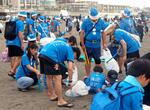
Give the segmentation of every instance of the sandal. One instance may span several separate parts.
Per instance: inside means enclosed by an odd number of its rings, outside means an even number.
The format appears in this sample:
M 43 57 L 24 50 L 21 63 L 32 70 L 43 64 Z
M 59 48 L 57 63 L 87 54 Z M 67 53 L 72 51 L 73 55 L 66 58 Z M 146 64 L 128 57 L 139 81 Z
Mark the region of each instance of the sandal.
M 65 103 L 67 104 L 57 105 L 59 107 L 65 107 L 69 108 L 73 107 L 73 104 L 69 103 Z
M 15 79 L 15 73 L 14 73 L 10 71 L 10 73 L 8 73 L 8 76 L 13 77 L 11 78 Z
M 58 101 L 58 97 L 54 97 L 56 98 L 50 99 L 50 101 Z

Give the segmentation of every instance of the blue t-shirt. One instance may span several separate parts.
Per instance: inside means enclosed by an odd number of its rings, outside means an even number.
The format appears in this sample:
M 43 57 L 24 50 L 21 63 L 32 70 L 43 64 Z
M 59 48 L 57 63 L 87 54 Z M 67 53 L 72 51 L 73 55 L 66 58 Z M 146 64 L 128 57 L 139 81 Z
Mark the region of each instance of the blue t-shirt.
M 90 77 L 85 80 L 85 84 L 90 87 L 90 90 L 97 92 L 99 91 L 97 90 L 102 88 L 102 87 L 105 83 L 105 75 L 102 73 L 101 73 L 94 72 L 90 74 Z
M 40 54 L 44 55 L 48 57 L 58 63 L 61 63 L 65 61 L 74 61 L 74 54 L 72 49 L 70 45 L 63 41 L 62 41 L 56 40 L 58 41 L 54 41 L 48 44 L 44 47 L 43 48 L 40 52 Z
M 21 42 L 19 36 L 18 37 L 19 32 L 23 32 L 24 30 L 24 25 L 23 20 L 22 22 L 19 18 L 16 22 L 16 35 L 17 35 L 15 39 L 13 40 L 6 40 L 6 44 L 7 46 L 11 45 L 15 45 L 16 46 L 21 47 Z
M 51 23 L 51 31 L 53 32 L 57 32 L 58 30 L 56 29 L 60 26 L 60 22 L 56 20 L 53 20 Z
M 49 29 L 51 26 L 51 25 L 50 21 L 46 21 L 46 23 Z
M 116 29 L 114 33 L 114 36 L 117 42 L 120 43 L 121 40 L 124 40 L 126 42 L 127 48 L 127 53 L 131 53 L 139 50 L 139 46 L 136 40 L 133 40 L 135 39 L 131 37 L 130 33 L 127 32 L 121 29 Z
M 30 19 L 29 19 L 27 23 L 29 27 L 28 27 L 30 30 L 30 25 L 32 26 L 32 30 L 35 34 L 36 30 L 35 32 L 36 28 L 36 20 Z M 31 33 L 30 31 L 29 34 Z
M 39 24 L 37 28 L 37 30 L 40 35 L 40 39 L 44 38 L 45 37 L 49 36 L 49 30 L 48 25 L 44 22 L 43 22 Z
M 20 77 L 23 77 L 25 76 L 31 72 L 30 70 L 27 68 L 27 65 L 31 65 L 33 68 L 35 63 L 35 60 L 33 60 L 33 58 L 31 58 L 30 61 L 26 53 L 22 56 L 22 61 L 21 61 L 21 64 L 19 66 L 16 73 L 16 80 L 18 80 Z M 22 67 L 22 66 L 24 66 Z M 24 67 L 24 69 L 23 68 Z M 25 70 L 25 71 L 24 71 Z
M 123 96 L 121 100 L 122 100 L 121 106 L 120 110 L 143 110 L 142 107 L 143 98 L 144 94 L 142 93 L 144 93 L 144 89 L 143 88 L 136 78 L 130 75 L 129 75 L 124 79 L 125 80 L 118 85 L 121 87 L 120 91 L 132 86 L 135 87 L 137 87 L 139 91 L 140 92 L 137 92 Z
M 120 29 L 122 29 L 132 34 L 137 34 L 136 31 L 134 24 L 134 23 L 133 19 L 129 18 L 123 18 L 120 22 Z
M 84 20 L 82 24 L 81 28 L 85 33 L 87 41 L 86 39 L 85 44 L 86 47 L 98 48 L 102 45 L 100 45 L 101 41 L 101 37 L 102 37 L 101 31 L 105 29 L 108 25 L 104 20 L 100 19 L 99 20 L 95 27 L 96 28 L 92 28 L 94 29 L 87 35 L 87 34 L 91 29 L 94 25 L 95 23 L 88 18 Z M 92 42 L 92 41 L 97 41 L 93 43 Z

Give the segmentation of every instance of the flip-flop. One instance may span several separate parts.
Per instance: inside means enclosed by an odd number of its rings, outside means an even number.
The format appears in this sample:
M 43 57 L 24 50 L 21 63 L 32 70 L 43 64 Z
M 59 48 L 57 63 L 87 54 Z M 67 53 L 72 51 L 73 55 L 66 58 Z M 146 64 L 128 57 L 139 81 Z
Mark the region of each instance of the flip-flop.
M 58 97 L 55 98 L 51 99 L 49 100 L 51 101 L 58 101 Z
M 15 73 L 14 73 L 10 71 L 10 73 L 8 73 L 8 76 L 13 77 L 11 78 L 15 79 Z
M 65 103 L 67 104 L 57 105 L 59 107 L 65 107 L 69 108 L 73 107 L 73 104 L 69 103 Z

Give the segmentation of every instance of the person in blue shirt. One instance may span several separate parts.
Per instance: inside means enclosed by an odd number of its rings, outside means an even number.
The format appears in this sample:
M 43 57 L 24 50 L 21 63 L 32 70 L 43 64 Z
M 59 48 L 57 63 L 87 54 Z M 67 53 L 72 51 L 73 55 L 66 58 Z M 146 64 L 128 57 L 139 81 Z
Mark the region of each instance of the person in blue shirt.
M 50 34 L 49 29 L 47 23 L 46 25 L 44 18 L 45 20 L 44 16 L 40 16 L 38 19 L 39 21 L 39 25 L 37 27 L 38 35 L 38 39 L 37 37 L 38 41 L 43 38 L 46 37 L 50 37 Z
M 132 34 L 137 34 L 136 28 L 134 24 L 134 21 L 131 17 L 130 19 L 131 14 L 130 10 L 127 8 L 125 8 L 122 13 L 122 15 L 120 23 L 120 29 L 122 29 Z
M 119 85 L 119 90 L 122 91 L 120 90 L 125 90 L 126 88 L 133 87 L 138 90 L 137 91 L 137 92 L 132 93 L 124 96 L 121 98 L 121 103 L 120 110 L 143 110 L 142 105 L 143 101 L 144 91 L 143 87 L 144 87 L 149 84 L 150 80 L 150 61 L 145 59 L 139 59 L 135 61 L 134 61 L 129 68 L 127 72 L 128 76 L 126 76 L 126 77 Z M 132 88 L 131 89 L 132 91 Z
M 119 24 L 115 23 L 111 25 L 105 30 L 104 29 L 104 34 L 102 34 L 106 37 L 107 34 L 112 35 L 113 39 L 119 44 L 121 45 L 122 54 L 119 55 L 118 61 L 120 69 L 120 74 L 122 71 L 123 66 L 126 61 L 126 59 L 130 59 L 128 58 L 132 59 L 131 58 L 135 60 L 136 59 L 140 57 L 139 50 L 140 48 L 138 43 L 131 35 L 131 34 L 121 29 L 117 28 L 119 26 L 117 25 Z
M 144 87 L 144 91 L 143 104 L 149 105 L 150 107 L 150 82 L 148 85 Z M 149 52 L 145 54 L 141 57 L 139 58 L 142 59 L 146 59 L 150 61 L 150 52 Z M 129 68 L 134 61 L 131 62 L 127 64 L 129 65 L 127 65 L 128 67 L 126 68 L 130 69 Z
M 109 87 L 113 85 L 114 83 L 118 81 L 118 73 L 114 70 L 109 70 L 106 77 L 105 84 L 103 87 L 103 89 L 107 87 Z
M 22 56 L 22 59 L 21 64 L 20 64 L 16 73 L 16 77 L 17 85 L 18 90 L 22 91 L 26 91 L 28 89 L 33 85 L 37 84 L 38 79 L 36 78 L 39 77 L 40 77 L 40 72 L 36 69 L 35 64 L 36 60 L 35 55 L 37 55 L 38 46 L 35 44 L 31 44 L 33 45 L 28 46 L 27 52 Z
M 51 22 L 51 32 L 52 32 L 56 35 L 54 36 L 59 36 L 60 30 L 60 25 L 61 25 L 59 21 L 58 20 L 57 16 L 54 16 L 53 20 Z
M 103 44 L 103 48 L 106 48 L 105 41 L 106 43 L 106 39 L 103 39 L 102 36 L 101 31 L 105 29 L 107 26 L 107 24 L 100 18 L 100 14 L 96 8 L 92 7 L 90 10 L 89 14 L 89 18 L 85 19 L 82 24 L 80 33 L 80 37 L 82 49 L 84 52 L 85 54 L 86 52 L 89 60 L 90 61 L 86 64 L 85 65 L 86 75 L 89 76 L 91 68 L 91 59 L 94 58 L 95 62 L 95 64 L 101 66 L 101 62 L 100 58 L 101 54 L 101 39 L 102 37 Z M 95 24 L 95 28 L 94 26 Z
M 89 92 L 92 93 L 96 93 L 101 91 L 102 89 L 102 87 L 105 83 L 105 76 L 103 72 L 103 68 L 98 66 L 95 66 L 92 73 L 91 72 L 90 76 L 84 79 L 85 84 L 89 87 L 90 87 L 90 88 Z
M 36 34 L 36 25 L 37 13 L 36 12 L 32 12 L 31 15 L 31 19 L 29 19 L 27 23 L 29 30 L 29 34 Z
M 51 18 L 48 17 L 46 20 L 46 24 L 48 25 L 49 31 L 51 27 Z
M 47 84 L 49 95 L 51 101 L 58 101 L 57 103 L 58 107 L 71 107 L 74 105 L 70 104 L 63 99 L 62 90 L 62 83 L 61 85 L 62 78 L 62 74 L 66 73 L 67 69 L 68 70 L 69 82 L 70 86 L 72 82 L 72 81 L 73 63 L 75 58 L 79 58 L 80 54 L 80 52 L 78 48 L 72 48 L 68 43 L 61 40 L 56 40 L 48 44 L 44 47 L 43 48 L 40 52 L 39 56 L 40 62 L 40 69 L 42 74 L 46 74 L 47 80 Z M 67 61 L 68 63 L 68 69 L 66 68 L 64 64 L 64 61 Z
M 19 65 L 21 61 L 21 56 L 22 56 L 24 52 L 23 53 L 24 47 L 23 38 L 24 24 L 25 23 L 23 23 L 25 19 L 27 16 L 26 12 L 22 11 L 23 12 L 19 12 L 18 15 L 18 20 L 16 20 L 16 38 L 13 40 L 6 40 L 6 44 L 8 48 L 8 55 L 11 59 L 11 66 L 10 73 L 8 73 L 8 75 L 14 78 L 15 78 L 15 76 L 16 70 Z

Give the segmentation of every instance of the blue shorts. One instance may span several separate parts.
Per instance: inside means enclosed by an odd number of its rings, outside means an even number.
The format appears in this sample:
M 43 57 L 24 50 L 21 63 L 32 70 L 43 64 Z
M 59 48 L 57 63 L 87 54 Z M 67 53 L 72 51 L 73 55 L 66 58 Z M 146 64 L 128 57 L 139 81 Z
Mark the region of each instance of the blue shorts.
M 89 59 L 94 58 L 95 62 L 97 60 L 100 60 L 101 52 L 101 48 L 94 48 L 86 47 L 87 54 Z

